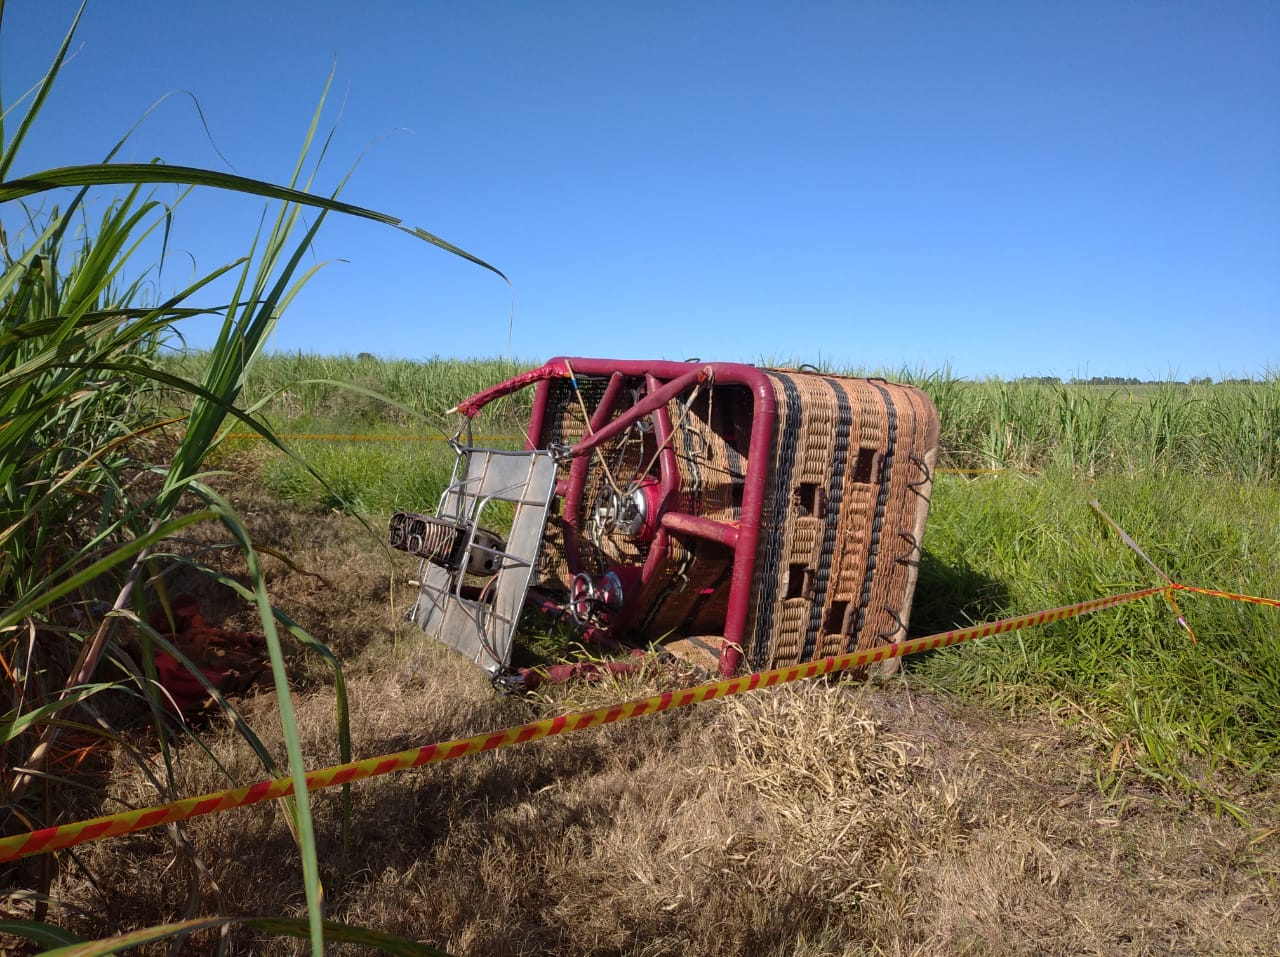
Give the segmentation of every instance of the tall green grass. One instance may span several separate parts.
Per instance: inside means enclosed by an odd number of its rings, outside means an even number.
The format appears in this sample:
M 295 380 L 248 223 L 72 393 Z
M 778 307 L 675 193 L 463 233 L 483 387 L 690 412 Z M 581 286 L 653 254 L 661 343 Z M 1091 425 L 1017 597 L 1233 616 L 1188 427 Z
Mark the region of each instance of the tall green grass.
M 49 68 L 22 111 L 5 105 L 4 120 L 19 116 L 13 132 L 0 125 L 3 280 L 0 284 L 0 692 L 4 713 L 0 743 L 3 828 L 10 833 L 58 823 L 95 800 L 94 788 L 78 779 L 61 742 L 67 732 L 113 744 L 146 766 L 145 752 L 154 749 L 164 758 L 158 772 L 146 767 L 160 801 L 171 798 L 174 752 L 153 662 L 156 650 L 175 651 L 146 621 L 149 605 L 166 600 L 165 577 L 187 560 L 167 548 L 167 539 L 198 522 L 218 522 L 245 558 L 250 584 L 233 584 L 257 610 L 268 647 L 288 765 L 296 791 L 287 813 L 300 850 L 313 954 L 323 950 L 322 890 L 300 748 L 280 632 L 253 544 L 233 509 L 205 482 L 205 470 L 231 423 L 279 445 L 266 421 L 244 411 L 243 390 L 267 337 L 309 273 L 301 267 L 314 236 L 331 211 L 387 223 L 491 270 L 487 264 L 425 231 L 402 227 L 395 218 L 310 193 L 307 173 L 324 100 L 315 113 L 288 186 L 206 170 L 151 164 L 99 163 L 13 175 L 22 147 L 63 67 L 79 14 Z M 194 186 L 232 191 L 272 201 L 245 255 L 156 303 L 143 294 L 149 265 L 134 261 L 151 237 L 166 231 Z M 222 318 L 219 335 L 197 370 L 185 375 L 159 356 L 184 318 L 212 310 Z M 345 761 L 350 757 L 341 669 L 326 648 L 283 618 L 284 631 L 334 667 L 337 737 Z M 158 729 L 150 745 L 141 745 L 117 723 L 132 698 Z M 276 761 L 233 707 L 215 694 L 224 711 L 274 775 Z M 36 899 L 44 901 L 53 878 L 46 858 L 33 867 L 17 867 Z M 234 288 L 229 304 L 210 310 L 196 303 L 202 290 L 220 278 Z M 148 189 L 175 182 L 185 188 L 176 202 L 160 203 Z M 300 217 L 304 206 L 319 210 L 307 225 Z M 199 741 L 199 731 L 183 725 L 180 732 Z M 191 674 L 214 692 L 196 668 Z M 114 944 L 84 951 L 103 954 Z
M 421 360 L 379 359 L 367 353 L 352 355 L 318 355 L 296 352 L 280 352 L 261 355 L 245 379 L 245 398 L 267 418 L 293 431 L 371 430 L 377 432 L 397 430 L 447 435 L 457 428 L 457 417 L 445 414 L 456 402 L 528 368 L 532 364 L 494 358 L 461 359 L 432 356 Z M 527 422 L 530 406 L 528 391 L 494 401 L 486 410 L 485 423 L 490 428 L 519 431 Z M 186 351 L 164 355 L 165 365 L 192 375 L 205 367 L 209 359 L 205 351 Z
M 1217 383 L 1204 379 L 1126 385 L 1030 378 L 1008 380 L 996 377 L 973 380 L 956 377 L 950 369 L 841 367 L 827 361 L 814 368 L 829 374 L 882 377 L 916 385 L 930 395 L 941 415 L 946 465 L 967 468 L 1005 468 L 1040 471 L 1060 466 L 1090 474 L 1119 471 L 1219 475 L 1247 481 L 1280 482 L 1280 373 L 1272 369 L 1251 380 L 1238 379 Z M 798 366 L 798 362 L 763 360 L 760 365 Z
M 1260 482 L 1280 482 L 1280 375 L 1272 373 L 1249 383 L 1164 383 L 1140 388 L 993 380 L 969 383 L 944 376 L 914 376 L 916 383 L 931 395 L 940 411 L 948 465 L 976 468 L 1010 468 L 1038 471 L 1062 466 L 1089 475 L 1115 472 L 1164 474 L 1174 472 Z
M 1233 786 L 1259 769 L 1280 770 L 1280 614 L 1275 609 L 1179 592 L 1177 600 L 1196 637 L 1189 636 L 1159 597 L 1082 618 L 948 649 L 914 665 L 914 672 L 938 687 L 1016 709 L 1046 705 L 1096 738 L 1118 763 L 1182 790 L 1208 795 L 1228 807 Z M 1280 561 L 1273 546 L 1280 537 L 1280 488 L 1176 473 L 1157 477 L 1110 473 L 1088 482 L 1072 472 L 1056 471 L 1032 479 L 1000 475 L 972 480 L 945 475 L 936 487 L 925 546 L 930 561 L 922 570 L 913 625 L 920 634 L 1160 584 L 1157 576 L 1089 508 L 1095 498 L 1176 582 L 1247 594 L 1280 598 Z

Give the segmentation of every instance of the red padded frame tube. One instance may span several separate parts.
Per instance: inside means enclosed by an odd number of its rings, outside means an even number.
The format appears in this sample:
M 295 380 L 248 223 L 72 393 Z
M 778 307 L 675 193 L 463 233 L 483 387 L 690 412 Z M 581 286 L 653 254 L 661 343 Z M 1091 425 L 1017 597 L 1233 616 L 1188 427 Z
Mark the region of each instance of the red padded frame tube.
M 587 435 L 569 450 L 574 459 L 568 481 L 558 488 L 565 500 L 562 516 L 566 532 L 566 554 L 572 567 L 577 557 L 577 517 L 587 475 L 589 451 L 646 416 L 654 413 L 662 443 L 671 433 L 670 418 L 663 413 L 667 402 L 703 383 L 744 386 L 752 392 L 753 410 L 740 519 L 736 522 L 721 522 L 700 516 L 664 510 L 640 579 L 641 590 L 651 585 L 667 548 L 669 535 L 687 535 L 712 540 L 733 548 L 734 556 L 719 669 L 725 677 L 736 673 L 741 663 L 745 632 L 750 617 L 757 552 L 777 410 L 772 384 L 763 371 L 751 365 L 731 363 L 701 363 L 556 357 L 543 366 L 484 391 L 459 404 L 458 409 L 471 418 L 490 401 L 536 383 L 528 440 L 531 445 L 542 432 L 546 417 L 550 378 L 582 375 L 609 379 L 605 397 L 594 412 Z M 649 392 L 644 399 L 610 422 L 609 418 L 624 378 L 645 380 Z M 680 480 L 672 455 L 659 458 L 660 502 L 675 502 Z

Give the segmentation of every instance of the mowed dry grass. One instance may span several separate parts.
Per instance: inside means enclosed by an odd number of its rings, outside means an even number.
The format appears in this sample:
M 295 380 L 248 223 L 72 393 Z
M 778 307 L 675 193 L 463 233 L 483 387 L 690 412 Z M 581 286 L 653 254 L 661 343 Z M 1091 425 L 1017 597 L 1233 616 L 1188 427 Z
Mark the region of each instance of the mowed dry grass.
M 1239 796 L 1248 824 L 1157 790 L 1125 771 L 1126 755 L 1100 753 L 1080 730 L 1047 714 L 1012 716 L 927 693 L 908 675 L 873 683 L 816 681 L 579 733 L 356 784 L 348 845 L 341 844 L 341 794 L 321 791 L 313 802 L 330 918 L 420 939 L 457 955 L 833 954 L 1272 954 L 1280 952 L 1280 836 L 1276 781 L 1253 780 Z M 272 598 L 342 656 L 349 676 L 355 754 L 367 757 L 690 683 L 688 671 L 665 665 L 625 680 L 560 687 L 538 698 L 501 698 L 475 668 L 399 623 L 413 566 L 406 556 L 389 557 L 357 522 L 335 515 L 297 515 L 243 487 L 233 491 L 258 541 L 289 555 L 294 567 L 269 557 Z M 259 806 L 190 821 L 179 838 L 159 829 L 82 847 L 54 890 L 65 904 L 54 919 L 80 933 L 100 935 L 201 913 L 301 914 L 303 901 L 298 855 L 278 809 Z M 298 655 L 294 666 L 305 751 L 313 768 L 338 762 L 333 701 L 327 670 L 316 658 Z M 256 758 L 229 731 L 205 729 L 214 754 L 238 785 L 264 777 Z M 178 792 L 189 796 L 229 785 L 200 748 L 180 749 Z M 272 696 L 264 692 L 241 703 L 254 726 L 283 761 Z M 134 805 L 154 798 L 135 766 L 118 759 L 111 796 Z M 289 946 L 235 930 L 230 953 L 281 953 Z M 204 592 L 213 614 L 242 627 L 252 618 L 238 602 Z M 184 953 L 213 952 L 216 938 L 191 938 Z M 234 555 L 207 553 L 204 557 L 236 571 Z

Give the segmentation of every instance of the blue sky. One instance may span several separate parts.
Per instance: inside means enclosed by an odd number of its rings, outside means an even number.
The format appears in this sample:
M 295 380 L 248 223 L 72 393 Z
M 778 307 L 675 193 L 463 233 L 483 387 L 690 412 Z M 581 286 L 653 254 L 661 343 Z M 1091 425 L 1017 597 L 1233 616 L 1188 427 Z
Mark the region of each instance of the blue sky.
M 557 354 L 743 361 L 786 360 L 875 368 L 951 369 L 957 376 L 1120 375 L 1144 378 L 1255 375 L 1280 369 L 1280 2 L 1088 2 L 643 3 L 219 2 L 94 0 L 82 21 L 70 62 L 15 173 L 97 160 L 164 94 L 184 90 L 200 101 L 217 152 L 187 95 L 166 98 L 134 133 L 121 159 L 207 166 L 285 182 L 330 69 L 337 67 L 324 125 L 337 129 L 316 188 L 327 193 L 358 162 L 342 197 L 434 232 L 503 269 L 513 284 L 388 228 L 331 218 L 316 243 L 316 260 L 328 263 L 283 317 L 275 349 L 404 357 L 506 355 L 538 360 Z M 165 288 L 246 251 L 262 204 L 209 193 L 180 211 Z M 0 77 L 7 104 L 40 76 L 79 4 L 60 0 L 8 0 L 0 37 Z M 189 328 L 192 344 L 208 341 L 208 325 Z

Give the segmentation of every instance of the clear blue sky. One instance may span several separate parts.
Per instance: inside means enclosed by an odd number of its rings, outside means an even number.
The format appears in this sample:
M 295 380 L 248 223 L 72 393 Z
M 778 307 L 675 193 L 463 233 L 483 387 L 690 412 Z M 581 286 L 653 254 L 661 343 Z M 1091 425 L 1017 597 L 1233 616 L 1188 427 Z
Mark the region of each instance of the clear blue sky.
M 505 355 L 514 301 L 513 354 L 531 360 L 562 354 L 732 360 L 789 359 L 878 368 L 950 368 L 958 375 L 1250 376 L 1280 369 L 1280 2 L 881 2 L 803 3 L 407 2 L 93 0 L 79 30 L 76 49 L 17 173 L 96 160 L 165 93 L 185 90 L 199 99 L 217 147 L 239 174 L 286 181 L 330 66 L 337 74 L 325 121 L 337 131 L 316 187 L 326 193 L 359 160 L 342 197 L 433 231 L 506 271 L 514 285 L 386 227 L 331 218 L 316 246 L 318 260 L 331 260 L 283 318 L 276 349 L 407 357 Z M 35 82 L 78 5 L 67 0 L 8 0 L 0 43 L 0 73 L 7 103 Z M 207 269 L 245 251 L 260 214 L 260 203 L 208 195 L 182 211 L 173 242 Z M 143 123 L 120 158 L 228 168 L 209 141 L 189 97 L 169 97 Z M 166 266 L 166 285 L 190 274 L 190 258 Z

